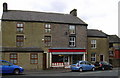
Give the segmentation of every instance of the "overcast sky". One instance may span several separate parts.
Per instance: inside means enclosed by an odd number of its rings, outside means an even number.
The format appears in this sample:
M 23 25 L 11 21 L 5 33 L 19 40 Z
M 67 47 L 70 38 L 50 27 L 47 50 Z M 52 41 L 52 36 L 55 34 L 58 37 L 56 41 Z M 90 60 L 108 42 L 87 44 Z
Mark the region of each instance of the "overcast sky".
M 82 20 L 88 24 L 88 28 L 91 29 L 97 29 L 101 30 L 106 33 L 110 35 L 116 35 L 114 34 L 118 35 L 118 3 L 120 0 L 0 0 L 0 17 L 1 17 L 3 9 L 2 4 L 5 2 L 9 3 L 8 4 L 8 9 L 11 10 L 25 10 L 34 11 L 47 12 L 51 12 L 60 13 L 69 14 L 69 12 L 73 9 L 77 9 L 77 14 L 78 14 L 77 16 L 82 19 Z

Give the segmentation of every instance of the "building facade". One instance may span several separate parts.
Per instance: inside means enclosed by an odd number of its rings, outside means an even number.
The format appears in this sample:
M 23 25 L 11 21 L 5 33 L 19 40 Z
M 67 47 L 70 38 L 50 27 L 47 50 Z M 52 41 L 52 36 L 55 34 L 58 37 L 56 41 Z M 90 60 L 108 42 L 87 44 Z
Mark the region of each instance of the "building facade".
M 111 64 L 115 67 L 120 67 L 120 38 L 116 35 L 109 35 L 109 60 Z
M 69 65 L 75 61 L 80 60 L 86 60 L 87 48 L 87 24 L 77 17 L 77 10 L 75 9 L 70 12 L 70 14 L 49 13 L 43 12 L 26 11 L 16 10 L 8 10 L 7 7 L 7 3 L 3 3 L 3 14 L 1 19 L 2 33 L 2 59 L 5 60 L 9 61 L 13 63 L 21 66 L 26 69 L 44 69 L 54 67 L 69 67 Z
M 106 34 L 103 32 L 99 30 L 93 29 L 88 29 L 87 33 L 89 34 L 87 34 L 88 38 L 87 36 L 88 40 L 88 50 L 87 48 L 88 52 L 88 55 L 87 53 L 88 57 L 88 61 L 90 61 L 94 63 L 94 62 L 99 61 L 105 61 L 109 62 L 109 43 L 108 39 L 107 34 Z

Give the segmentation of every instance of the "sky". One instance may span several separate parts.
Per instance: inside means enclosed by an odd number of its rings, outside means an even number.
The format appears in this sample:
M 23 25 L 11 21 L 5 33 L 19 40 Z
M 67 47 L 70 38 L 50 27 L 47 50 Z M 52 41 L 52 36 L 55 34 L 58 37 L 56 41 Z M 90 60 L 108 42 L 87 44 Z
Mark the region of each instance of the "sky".
M 0 19 L 3 11 L 3 4 L 4 2 L 8 3 L 8 10 L 22 10 L 33 11 L 46 12 L 61 13 L 65 14 L 69 14 L 70 11 L 74 9 L 77 9 L 77 16 L 81 19 L 88 24 L 88 29 L 96 29 L 101 30 L 107 34 L 112 35 L 118 35 L 118 3 L 120 0 L 0 0 Z

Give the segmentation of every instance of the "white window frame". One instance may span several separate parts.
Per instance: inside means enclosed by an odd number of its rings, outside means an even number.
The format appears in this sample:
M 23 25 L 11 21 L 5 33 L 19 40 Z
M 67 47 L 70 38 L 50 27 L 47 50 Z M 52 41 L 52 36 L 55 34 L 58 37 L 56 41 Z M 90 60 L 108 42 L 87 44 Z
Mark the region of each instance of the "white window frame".
M 45 24 L 45 33 L 51 33 L 51 24 Z
M 95 40 L 91 40 L 91 47 L 92 49 L 96 49 L 97 48 L 96 45 L 97 41 Z
M 75 34 L 76 32 L 76 30 L 75 25 L 69 25 L 69 33 L 71 34 Z
M 17 27 L 16 31 L 19 32 L 23 33 L 24 28 L 24 24 L 22 23 L 17 23 Z
M 96 60 L 96 53 L 93 57 L 91 53 L 91 61 L 93 62 L 97 61 Z M 95 59 L 95 60 L 92 60 L 92 58 Z
M 71 47 L 75 47 L 76 45 L 76 37 L 70 37 L 69 40 L 69 46 Z M 71 44 L 70 45 L 70 43 L 71 43 Z

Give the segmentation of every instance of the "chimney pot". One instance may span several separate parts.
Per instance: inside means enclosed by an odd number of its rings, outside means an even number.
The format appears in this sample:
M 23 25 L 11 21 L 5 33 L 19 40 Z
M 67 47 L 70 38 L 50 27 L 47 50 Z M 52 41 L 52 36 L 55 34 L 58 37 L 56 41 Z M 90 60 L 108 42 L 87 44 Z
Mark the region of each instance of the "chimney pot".
M 3 12 L 6 12 L 8 10 L 6 1 L 4 4 L 3 2 Z
M 70 13 L 71 15 L 76 16 L 77 16 L 77 9 L 73 9 Z

